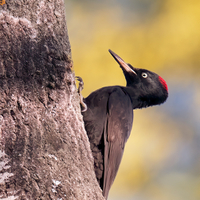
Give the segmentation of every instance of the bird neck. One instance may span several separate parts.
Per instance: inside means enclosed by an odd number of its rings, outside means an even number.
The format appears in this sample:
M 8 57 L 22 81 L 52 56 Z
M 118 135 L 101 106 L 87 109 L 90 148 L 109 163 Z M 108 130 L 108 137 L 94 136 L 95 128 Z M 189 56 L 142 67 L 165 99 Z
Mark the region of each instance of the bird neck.
M 122 88 L 124 92 L 128 95 L 129 95 L 130 99 L 131 100 L 133 109 L 144 108 L 150 106 L 148 101 L 144 100 L 141 100 L 141 94 L 139 93 L 137 88 L 135 88 L 127 86 L 128 87 L 124 87 Z

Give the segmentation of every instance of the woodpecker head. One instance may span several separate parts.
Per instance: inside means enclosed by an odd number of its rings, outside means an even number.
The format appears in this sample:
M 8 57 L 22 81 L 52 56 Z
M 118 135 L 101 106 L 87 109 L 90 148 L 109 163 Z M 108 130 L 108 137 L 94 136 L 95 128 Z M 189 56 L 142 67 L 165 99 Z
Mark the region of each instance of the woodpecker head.
M 132 90 L 140 103 L 141 104 L 137 106 L 140 107 L 144 107 L 156 105 L 160 104 L 166 101 L 166 100 L 168 96 L 168 88 L 166 83 L 165 80 L 155 73 L 147 70 L 143 69 L 134 68 L 132 65 L 128 64 L 121 58 L 116 54 L 113 51 L 109 50 L 109 51 L 114 58 L 118 63 L 122 69 L 126 79 L 127 83 L 127 88 L 132 88 Z

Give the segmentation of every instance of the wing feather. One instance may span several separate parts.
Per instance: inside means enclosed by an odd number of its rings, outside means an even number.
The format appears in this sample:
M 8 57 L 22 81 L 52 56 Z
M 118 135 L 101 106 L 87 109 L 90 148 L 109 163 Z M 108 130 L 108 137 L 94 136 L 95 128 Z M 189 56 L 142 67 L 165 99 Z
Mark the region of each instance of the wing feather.
M 104 128 L 104 164 L 103 187 L 103 194 L 107 200 L 108 193 L 117 173 L 122 157 L 124 149 L 125 144 L 130 134 L 132 126 L 133 118 L 133 111 L 131 102 L 130 97 L 120 88 L 118 88 L 112 92 L 109 97 L 108 102 L 108 106 L 107 117 Z

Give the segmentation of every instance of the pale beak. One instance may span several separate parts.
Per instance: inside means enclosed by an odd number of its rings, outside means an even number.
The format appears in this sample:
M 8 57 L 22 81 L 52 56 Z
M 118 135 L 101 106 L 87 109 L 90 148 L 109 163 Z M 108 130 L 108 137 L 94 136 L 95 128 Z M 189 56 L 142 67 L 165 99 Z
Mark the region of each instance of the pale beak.
M 135 71 L 131 68 L 130 67 L 126 62 L 115 53 L 111 50 L 109 49 L 110 54 L 114 57 L 114 58 L 124 70 L 130 73 L 131 72 L 135 74 L 136 75 L 137 75 Z

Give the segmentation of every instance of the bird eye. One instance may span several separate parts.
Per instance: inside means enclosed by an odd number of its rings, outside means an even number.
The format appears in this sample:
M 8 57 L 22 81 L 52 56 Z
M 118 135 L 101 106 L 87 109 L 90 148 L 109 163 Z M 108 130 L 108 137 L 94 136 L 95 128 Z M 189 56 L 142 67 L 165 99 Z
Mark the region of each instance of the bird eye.
M 147 73 L 144 73 L 143 71 L 142 76 L 143 78 L 147 78 L 148 77 Z

